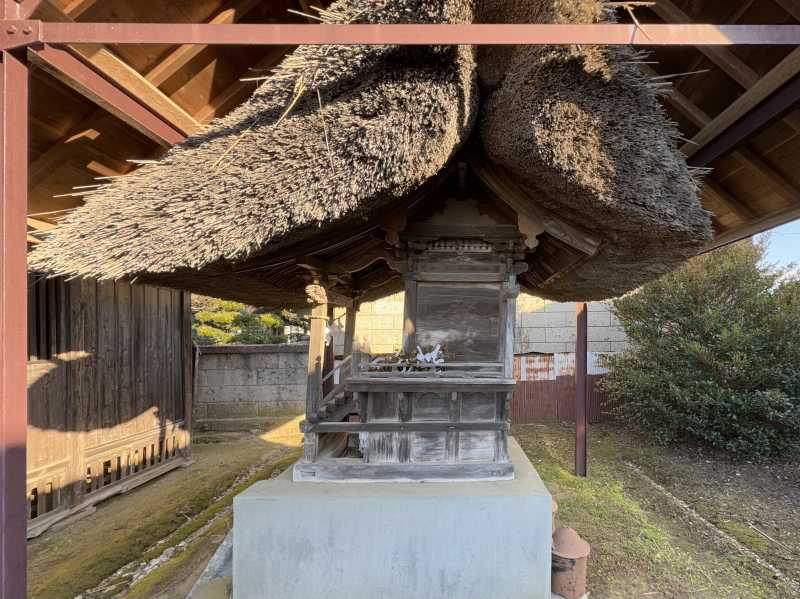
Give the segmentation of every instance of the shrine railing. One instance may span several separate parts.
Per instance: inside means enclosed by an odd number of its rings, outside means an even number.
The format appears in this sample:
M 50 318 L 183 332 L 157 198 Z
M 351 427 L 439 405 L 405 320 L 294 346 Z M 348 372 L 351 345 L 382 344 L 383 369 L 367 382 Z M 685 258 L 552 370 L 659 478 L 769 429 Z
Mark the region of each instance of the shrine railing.
M 345 382 L 353 375 L 353 356 L 349 355 L 342 360 L 328 373 L 322 378 L 321 383 L 323 392 L 323 396 L 316 408 L 315 412 L 320 413 L 324 412 L 333 404 L 344 396 L 345 390 Z
M 436 363 L 396 361 L 382 357 L 373 358 L 362 354 L 360 358 L 356 357 L 354 372 L 361 377 L 365 376 L 378 378 L 387 377 L 422 378 L 438 377 L 459 378 L 496 378 L 504 376 L 504 362 L 450 362 Z

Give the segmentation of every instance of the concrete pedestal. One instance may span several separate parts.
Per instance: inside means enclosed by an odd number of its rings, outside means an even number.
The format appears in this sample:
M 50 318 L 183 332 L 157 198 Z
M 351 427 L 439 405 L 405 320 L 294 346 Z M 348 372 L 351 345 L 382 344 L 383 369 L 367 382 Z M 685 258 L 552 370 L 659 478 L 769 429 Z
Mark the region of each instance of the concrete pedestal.
M 233 599 L 523 599 L 550 599 L 551 497 L 529 460 L 513 439 L 509 439 L 509 454 L 515 469 L 515 480 L 465 483 L 376 483 L 328 484 L 292 482 L 290 470 L 274 480 L 259 482 L 234 499 Z

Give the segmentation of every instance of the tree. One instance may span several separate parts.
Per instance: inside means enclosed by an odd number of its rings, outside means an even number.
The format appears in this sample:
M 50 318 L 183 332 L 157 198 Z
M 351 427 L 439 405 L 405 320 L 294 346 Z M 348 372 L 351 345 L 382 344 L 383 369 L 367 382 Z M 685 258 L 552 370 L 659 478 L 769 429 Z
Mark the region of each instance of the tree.
M 611 373 L 603 383 L 608 392 L 624 403 L 623 414 L 665 443 L 687 439 L 698 440 L 742 458 L 765 457 L 800 452 L 800 283 L 764 260 L 768 241 L 746 241 L 694 258 L 684 267 L 613 302 L 613 309 L 630 341 L 630 350 L 609 359 Z
M 283 331 L 286 325 L 303 328 L 303 319 L 289 311 L 283 310 L 279 313 L 249 306 L 236 302 L 215 299 L 202 296 L 193 296 L 193 307 L 198 308 L 193 315 L 193 337 L 199 345 L 228 344 L 256 344 L 285 343 L 287 338 Z

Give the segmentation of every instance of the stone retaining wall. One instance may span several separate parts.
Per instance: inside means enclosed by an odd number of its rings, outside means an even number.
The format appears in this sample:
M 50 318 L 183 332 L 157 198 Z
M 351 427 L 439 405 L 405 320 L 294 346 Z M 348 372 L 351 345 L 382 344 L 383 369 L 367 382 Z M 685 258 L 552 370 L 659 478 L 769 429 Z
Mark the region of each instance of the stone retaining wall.
M 245 430 L 304 412 L 307 377 L 307 360 L 308 346 L 304 344 L 248 345 L 201 346 L 197 376 L 197 388 L 194 400 L 193 416 L 195 430 Z

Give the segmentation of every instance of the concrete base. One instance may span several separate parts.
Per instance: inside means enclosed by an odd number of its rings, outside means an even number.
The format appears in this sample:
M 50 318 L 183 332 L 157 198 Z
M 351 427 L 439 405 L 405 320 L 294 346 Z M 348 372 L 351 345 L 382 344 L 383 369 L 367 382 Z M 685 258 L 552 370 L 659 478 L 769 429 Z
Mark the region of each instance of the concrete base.
M 307 599 L 312 596 L 334 599 L 550 599 L 551 539 L 551 497 L 532 465 L 514 440 L 509 439 L 509 454 L 515 469 L 515 480 L 465 483 L 377 483 L 332 485 L 292 482 L 290 469 L 275 479 L 257 483 L 234 499 L 233 599 Z

